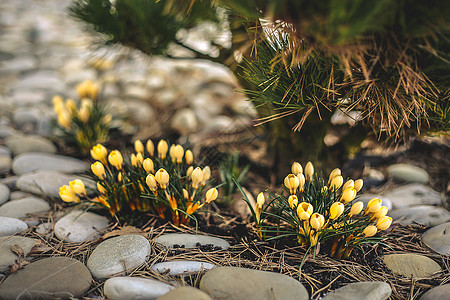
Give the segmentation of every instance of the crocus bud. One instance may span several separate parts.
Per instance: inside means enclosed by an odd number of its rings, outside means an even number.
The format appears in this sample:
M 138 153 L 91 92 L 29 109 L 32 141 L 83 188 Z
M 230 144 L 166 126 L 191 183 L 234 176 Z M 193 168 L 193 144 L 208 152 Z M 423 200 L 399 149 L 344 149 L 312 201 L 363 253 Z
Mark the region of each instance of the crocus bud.
M 64 102 L 62 97 L 58 95 L 55 95 L 52 99 L 53 107 L 56 113 L 60 114 L 60 111 L 64 110 Z
M 342 192 L 340 200 L 342 202 L 345 204 L 349 203 L 349 202 L 353 201 L 356 196 L 357 193 L 355 189 L 351 187 L 349 187 Z
M 191 174 L 192 186 L 194 189 L 198 189 L 199 187 L 199 183 L 200 185 L 203 180 L 203 172 L 201 168 L 199 167 L 198 167 L 194 169 Z
M 122 182 L 123 178 L 123 176 L 121 172 L 119 172 L 117 176 L 117 178 L 118 182 Z
M 368 203 L 365 212 L 368 213 L 372 213 L 376 212 L 380 209 L 382 202 L 382 200 L 377 198 L 372 198 Z
M 289 207 L 290 205 L 291 209 L 293 209 L 297 206 L 298 202 L 298 197 L 295 195 L 290 195 L 288 199 Z
M 309 217 L 313 212 L 313 206 L 309 203 L 305 202 L 301 202 L 297 207 L 297 214 L 301 220 L 305 220 L 310 218 Z M 302 214 L 302 211 L 303 212 L 307 213 L 308 217 L 307 218 L 305 214 Z M 301 217 L 301 214 L 303 215 Z M 303 216 L 303 219 L 302 217 Z
M 60 187 L 59 195 L 64 202 L 78 202 L 80 201 L 73 190 L 68 185 L 64 185 Z
M 358 214 L 362 211 L 364 204 L 362 201 L 356 201 L 352 206 L 349 215 L 350 217 Z
M 121 154 L 118 150 L 114 150 L 109 154 L 108 159 L 109 163 L 116 168 L 116 169 L 121 170 L 123 165 L 123 158 Z
M 284 185 L 289 189 L 290 193 L 291 194 L 295 194 L 297 189 L 298 188 L 300 183 L 298 177 L 293 174 L 289 174 L 289 175 L 285 177 L 284 181 Z
M 218 190 L 216 188 L 212 188 L 207 191 L 205 196 L 206 200 L 206 203 L 209 203 L 217 199 L 218 195 Z
M 311 215 L 310 219 L 310 223 L 311 227 L 317 231 L 321 229 L 325 223 L 325 221 L 324 216 L 318 213 L 315 213 Z
M 72 128 L 71 127 L 71 120 L 72 120 L 69 114 L 69 113 L 64 110 L 59 113 L 58 113 L 57 117 L 57 121 L 59 125 L 68 129 Z
M 136 154 L 136 158 L 139 165 L 142 165 L 144 159 L 142 153 L 140 152 Z
M 144 153 L 144 146 L 142 142 L 142 141 L 139 140 L 135 140 L 134 144 L 134 148 L 137 154 L 138 153 Z
M 193 159 L 194 159 L 192 151 L 188 149 L 187 151 L 186 149 L 185 158 L 186 164 L 191 165 L 193 163 Z
M 361 179 L 359 179 L 354 182 L 354 187 L 358 193 L 362 188 L 363 186 L 363 180 Z
M 178 164 L 182 163 L 182 161 L 184 154 L 184 150 L 182 146 L 178 144 L 174 148 L 173 155 L 175 159 L 175 162 Z
M 330 183 L 333 178 L 337 176 L 340 176 L 341 174 L 341 170 L 338 168 L 336 168 L 330 173 L 328 183 Z
M 262 208 L 265 202 L 265 197 L 263 192 L 260 192 L 257 197 L 256 207 L 260 210 L 262 210 Z
M 159 141 L 157 147 L 158 153 L 158 157 L 163 160 L 166 158 L 168 150 L 168 145 L 166 141 L 162 139 L 162 140 Z
M 202 171 L 203 178 L 202 181 L 202 185 L 204 186 L 207 180 L 208 181 L 210 179 L 211 175 L 211 170 L 209 166 L 205 166 L 203 170 Z
M 78 94 L 80 98 L 84 98 L 86 97 L 94 100 L 98 97 L 100 89 L 99 86 L 92 81 L 91 80 L 87 80 L 77 85 L 76 89 Z
M 388 209 L 386 206 L 381 206 L 379 210 L 374 213 L 373 216 L 374 218 L 379 219 L 385 217 L 387 215 Z
M 107 163 L 106 158 L 108 153 L 107 152 L 107 148 L 100 144 L 98 144 L 94 146 L 93 147 L 90 151 L 91 156 L 93 159 L 98 160 L 105 164 Z
M 342 186 L 343 182 L 343 177 L 339 175 L 337 176 L 335 176 L 331 181 L 329 187 L 330 191 L 334 191 L 338 189 Z
M 191 166 L 186 170 L 186 173 L 187 177 L 191 177 L 192 171 L 193 173 L 194 168 L 195 167 Z
M 106 194 L 107 191 L 106 190 L 103 185 L 100 184 L 100 182 L 97 182 L 97 187 L 98 191 L 102 194 Z
M 364 229 L 362 234 L 363 234 L 364 237 L 370 237 L 374 236 L 377 232 L 377 227 L 373 225 L 370 225 L 368 226 Z
M 87 123 L 89 119 L 90 115 L 90 109 L 89 109 L 83 105 L 78 112 L 78 117 L 82 122 Z
M 148 139 L 146 143 L 146 147 L 147 151 L 151 157 L 153 157 L 155 148 L 153 143 L 151 139 Z
M 343 192 L 344 191 L 348 188 L 350 188 L 348 187 L 354 188 L 354 182 L 351 178 L 350 180 L 347 180 L 342 187 Z
M 314 168 L 312 163 L 310 162 L 308 162 L 305 167 L 305 171 L 304 172 L 306 180 L 308 180 L 308 181 L 312 180 L 314 173 Z
M 301 173 L 303 173 L 303 169 L 301 165 L 299 164 L 301 163 L 295 162 L 292 164 L 291 171 L 293 172 L 291 173 L 297 176 L 298 175 Z
M 189 193 L 186 189 L 183 189 L 183 195 L 185 200 L 190 200 Z
M 91 169 L 94 174 L 95 175 L 100 179 L 104 180 L 105 178 L 106 180 L 106 175 L 104 167 L 102 163 L 98 161 L 96 162 L 95 162 L 91 165 Z
M 341 216 L 344 211 L 345 208 L 343 203 L 341 202 L 335 202 L 331 205 L 330 210 L 330 214 L 329 218 L 332 220 L 334 220 Z
M 310 216 L 310 214 L 306 213 L 308 212 L 302 211 L 301 212 L 297 214 L 299 219 L 302 221 L 304 221 L 309 220 Z
M 299 180 L 299 186 L 298 188 L 300 192 L 302 192 L 304 188 L 305 182 L 305 176 L 301 173 L 300 172 L 297 176 L 297 177 Z
M 144 170 L 148 173 L 154 173 L 154 165 L 153 161 L 150 158 L 146 158 L 143 162 L 143 166 Z
M 137 167 L 138 165 L 138 160 L 135 154 L 133 153 L 132 155 L 131 153 L 130 160 L 133 167 Z
M 166 189 L 169 182 L 169 175 L 167 171 L 165 169 L 161 168 L 155 173 L 155 178 L 157 182 L 162 189 Z
M 152 174 L 148 174 L 146 178 L 146 183 L 150 189 L 150 190 L 154 192 L 155 191 L 157 190 L 157 183 L 154 175 Z
M 76 105 L 74 101 L 75 100 L 69 99 L 67 99 L 65 103 L 66 108 L 68 112 L 69 112 L 71 116 L 74 116 L 77 109 Z
M 169 149 L 169 155 L 173 163 L 175 163 L 175 159 L 174 152 L 175 146 L 176 145 L 172 144 Z
M 84 196 L 87 194 L 83 181 L 79 179 L 72 180 L 69 184 L 70 187 L 77 195 Z
M 377 229 L 381 230 L 385 230 L 389 228 L 391 226 L 392 222 L 392 218 L 387 216 L 385 216 L 379 219 L 378 220 L 376 224 Z

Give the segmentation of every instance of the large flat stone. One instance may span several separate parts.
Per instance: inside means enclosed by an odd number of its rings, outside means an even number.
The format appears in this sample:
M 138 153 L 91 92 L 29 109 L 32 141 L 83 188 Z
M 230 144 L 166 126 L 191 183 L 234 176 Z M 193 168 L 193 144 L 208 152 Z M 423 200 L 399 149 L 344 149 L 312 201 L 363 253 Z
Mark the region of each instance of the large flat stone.
M 20 199 L 6 202 L 6 203 L 0 206 L 0 216 L 4 217 L 8 217 L 22 219 L 28 217 L 29 214 L 34 214 L 39 213 L 46 212 L 50 211 L 50 206 L 47 201 L 33 196 L 30 196 Z
M 43 137 L 36 135 L 10 135 L 5 140 L 5 144 L 12 152 L 14 156 L 24 153 L 31 152 L 54 153 L 56 152 L 56 148 L 51 141 Z
M 424 293 L 420 299 L 421 300 L 450 300 L 450 284 L 443 284 L 445 285 L 438 286 L 431 289 L 425 293 Z
M 450 255 L 450 221 L 436 226 L 426 231 L 422 236 L 422 241 L 429 247 L 435 251 L 443 255 Z
M 42 170 L 20 176 L 16 183 L 16 187 L 22 191 L 44 196 L 46 196 L 59 199 L 59 188 L 63 185 L 68 185 L 71 180 L 78 179 L 82 179 L 86 186 L 86 188 L 95 189 L 95 182 L 89 179 L 85 179 L 78 175 L 71 175 L 49 170 Z
M 8 187 L 5 184 L 1 183 L 0 184 L 0 205 L 1 205 L 7 201 L 9 201 L 8 200 L 10 196 L 10 191 Z
M 129 271 L 143 264 L 147 259 L 151 252 L 151 247 L 149 241 L 144 237 L 140 235 L 123 235 L 106 240 L 99 244 L 92 253 L 87 262 L 87 266 L 95 278 L 100 279 L 106 278 Z
M 17 254 L 11 250 L 11 246 L 16 245 L 22 249 L 25 256 L 28 255 L 31 250 L 36 244 L 38 240 L 26 237 L 16 236 L 6 236 L 4 237 L 0 237 L 0 272 L 3 272 L 9 269 L 15 262 L 19 258 Z
M 125 299 L 130 300 L 139 299 L 143 300 L 146 299 L 153 300 L 175 288 L 168 284 L 152 279 L 133 277 L 114 277 L 106 280 L 104 287 L 104 293 L 108 299 L 115 300 L 120 300 Z M 184 299 L 183 297 L 178 299 Z
M 435 273 L 442 270 L 440 266 L 433 260 L 427 257 L 422 255 L 413 254 L 407 253 L 409 254 L 391 254 L 383 256 L 383 259 L 386 265 L 393 273 L 407 277 L 411 277 L 420 278 L 429 277 Z
M 0 286 L 0 299 L 30 299 L 73 298 L 82 297 L 89 288 L 92 282 L 92 277 L 88 270 L 82 263 L 77 260 L 66 257 L 52 257 L 39 260 L 28 265 L 16 272 L 8 276 Z
M 202 278 L 200 284 L 200 289 L 206 292 L 216 299 L 238 300 L 242 299 L 251 300 L 271 299 L 284 300 L 298 299 L 296 300 L 309 299 L 308 293 L 306 289 L 300 282 L 289 276 L 277 273 L 232 267 L 216 267 L 207 272 Z
M 49 170 L 58 171 L 64 173 L 81 173 L 85 171 L 89 168 L 89 164 L 81 160 L 70 157 L 53 154 L 45 153 L 35 153 L 31 152 L 22 154 L 14 158 L 12 168 L 15 174 L 21 175 L 32 172 L 38 170 Z
M 28 229 L 28 225 L 24 222 L 20 220 L 15 218 L 5 217 L 0 217 L 0 237 L 7 236 L 22 232 Z
M 383 195 L 391 200 L 394 209 L 413 206 L 418 205 L 438 205 L 442 204 L 442 198 L 440 194 L 436 191 L 428 187 L 421 184 L 416 183 L 412 183 L 404 186 L 399 187 L 383 193 Z
M 101 232 L 105 230 L 108 226 L 108 220 L 106 217 L 95 214 L 95 213 L 76 210 L 71 212 L 60 219 L 56 223 L 54 229 L 55 235 L 61 240 L 72 243 L 80 243 L 84 241 L 93 240 L 99 237 Z
M 351 283 L 345 286 L 331 292 L 321 299 L 323 300 L 384 300 L 389 298 L 392 291 L 390 285 L 387 283 L 376 281 L 372 282 L 361 282 Z
M 410 183 L 427 183 L 429 179 L 428 173 L 423 169 L 419 167 L 413 165 L 407 164 L 395 164 L 388 167 L 387 169 L 389 176 L 396 181 Z
M 389 214 L 393 219 L 404 225 L 410 225 L 415 223 L 422 224 L 426 226 L 434 226 L 450 221 L 450 212 L 442 207 L 438 207 L 427 205 L 418 205 L 420 206 L 415 206 L 397 209 L 390 211 Z
M 156 243 L 159 243 L 169 248 L 179 247 L 186 248 L 194 248 L 200 246 L 212 245 L 214 247 L 219 247 L 225 250 L 229 248 L 230 244 L 223 239 L 207 236 L 202 235 L 184 234 L 167 234 L 157 237 L 155 240 Z
M 158 263 L 154 264 L 151 269 L 157 272 L 172 275 L 179 275 L 205 271 L 213 268 L 215 265 L 211 263 L 205 262 L 196 261 L 180 260 L 175 261 L 171 261 Z
M 183 286 L 185 287 L 181 287 L 174 289 L 167 293 L 156 299 L 159 300 L 177 300 L 181 299 L 186 300 L 213 300 L 208 294 L 198 289 L 188 286 Z

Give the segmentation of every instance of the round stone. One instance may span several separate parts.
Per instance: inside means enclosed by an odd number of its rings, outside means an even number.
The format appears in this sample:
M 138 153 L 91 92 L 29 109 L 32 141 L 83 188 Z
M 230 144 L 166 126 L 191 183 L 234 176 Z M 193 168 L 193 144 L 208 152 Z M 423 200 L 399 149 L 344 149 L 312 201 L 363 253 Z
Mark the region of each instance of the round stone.
M 415 206 L 393 210 L 389 212 L 389 216 L 398 222 L 404 225 L 410 225 L 415 223 L 422 224 L 426 226 L 434 226 L 450 221 L 450 212 L 442 207 L 438 207 L 426 205 L 418 205 L 420 206 Z
M 91 212 L 86 212 L 78 210 L 75 210 L 66 215 L 56 222 L 54 230 L 56 236 L 61 240 L 66 242 L 75 243 L 80 243 L 84 241 L 88 241 L 93 240 L 99 237 L 101 232 L 105 230 L 108 226 L 108 219 L 104 217 Z
M 0 205 L 4 203 L 9 200 L 10 195 L 10 191 L 8 187 L 5 184 L 1 183 L 0 184 Z
M 429 179 L 428 173 L 423 169 L 419 167 L 407 164 L 394 164 L 387 168 L 389 175 L 393 180 L 401 182 L 412 183 L 427 183 Z
M 392 291 L 390 285 L 383 282 L 376 281 L 372 282 L 361 282 L 351 283 L 345 286 L 331 292 L 321 299 L 323 300 L 384 300 L 389 298 Z
M 309 299 L 308 293 L 306 289 L 300 282 L 289 276 L 277 273 L 234 267 L 216 267 L 207 272 L 202 278 L 200 284 L 200 289 L 208 293 L 215 299 L 226 299 L 233 300 L 244 299 L 249 300 L 272 299 L 286 300 L 295 299 L 301 300 L 304 299 Z
M 6 236 L 4 237 L 0 237 L 0 272 L 7 271 L 15 262 L 20 257 L 16 253 L 11 250 L 11 246 L 16 245 L 20 247 L 24 254 L 24 256 L 27 256 L 31 250 L 36 244 L 38 240 L 30 238 L 18 236 Z
M 59 188 L 64 185 L 68 185 L 70 181 L 77 179 L 81 179 L 85 185 L 87 190 L 94 190 L 96 185 L 94 181 L 90 179 L 87 179 L 77 175 L 70 175 L 50 170 L 41 170 L 32 173 L 28 173 L 23 175 L 19 177 L 16 183 L 17 188 L 24 192 L 60 199 L 59 194 Z
M 434 227 L 426 231 L 422 236 L 422 241 L 429 247 L 438 253 L 444 255 L 450 255 L 450 222 L 447 222 Z
M 145 262 L 150 254 L 151 248 L 149 241 L 144 237 L 140 235 L 123 235 L 106 240 L 99 244 L 92 253 L 87 262 L 87 266 L 95 278 L 100 279 L 106 278 L 129 271 L 139 266 Z
M 213 247 L 219 247 L 225 250 L 229 248 L 230 244 L 226 240 L 219 238 L 202 235 L 184 234 L 177 234 L 167 234 L 159 236 L 155 240 L 156 243 L 159 243 L 169 248 L 179 247 L 188 248 L 194 248 L 200 246 L 205 246 L 209 245 Z
M 1 155 L 0 153 L 0 174 L 10 173 L 9 172 L 11 168 L 12 160 L 10 156 L 8 155 Z
M 431 277 L 434 273 L 442 271 L 440 266 L 433 260 L 425 256 L 416 254 L 411 254 L 391 254 L 383 256 L 383 260 L 386 265 L 393 273 L 407 277 L 411 277 L 412 276 L 416 278 Z
M 15 218 L 5 217 L 0 217 L 0 237 L 4 236 L 13 235 L 24 231 L 28 229 L 28 225 L 24 222 L 20 220 Z
M 56 152 L 56 148 L 51 141 L 43 137 L 35 135 L 13 135 L 5 138 L 5 144 L 12 152 L 14 156 L 24 153 L 31 152 L 54 153 Z
M 152 107 L 147 103 L 142 101 L 132 100 L 130 100 L 125 102 L 128 112 L 129 115 L 133 116 L 132 121 L 138 123 L 143 124 L 147 124 L 153 121 L 154 119 L 154 111 Z
M 157 272 L 172 275 L 179 275 L 196 272 L 202 272 L 211 269 L 216 266 L 211 263 L 195 261 L 181 260 L 177 261 L 173 261 L 157 263 L 153 265 L 151 269 Z
M 177 130 L 180 134 L 185 135 L 196 132 L 198 130 L 199 126 L 198 121 L 196 115 L 193 110 L 186 108 L 187 109 L 182 109 L 176 112 L 172 119 L 171 126 L 173 129 Z
M 421 184 L 413 183 L 393 189 L 383 193 L 383 195 L 391 200 L 393 208 L 397 209 L 398 208 L 408 207 L 418 205 L 441 205 L 443 201 L 442 200 L 440 193 L 428 187 Z
M 114 300 L 131 299 L 129 300 L 140 299 L 155 299 L 164 294 L 175 288 L 168 284 L 152 279 L 141 278 L 135 277 L 115 277 L 107 280 L 104 285 L 104 293 L 108 299 Z
M 13 161 L 13 165 L 12 167 L 15 174 L 21 175 L 32 172 L 38 170 L 52 170 L 61 172 L 66 173 L 81 173 L 87 170 L 90 166 L 85 162 L 75 158 L 60 155 L 44 153 L 25 153 L 16 157 Z
M 198 289 L 188 286 L 183 286 L 185 287 L 181 287 L 174 289 L 167 293 L 156 299 L 159 300 L 177 300 L 181 299 L 186 300 L 213 300 L 208 294 Z
M 39 213 L 46 212 L 50 211 L 50 206 L 47 201 L 33 196 L 29 196 L 31 197 L 26 197 L 18 200 L 10 201 L 0 206 L 0 216 L 7 217 L 22 219 L 23 218 L 27 218 L 29 214 L 34 214 Z
M 82 297 L 89 288 L 92 281 L 92 277 L 88 270 L 82 263 L 77 260 L 66 257 L 52 257 L 39 260 L 28 265 L 7 277 L 1 285 L 0 294 L 0 299 L 22 299 L 75 298 Z
M 438 286 L 433 288 L 422 295 L 422 297 L 418 300 L 438 300 L 436 299 L 443 300 L 450 300 L 450 284 L 446 284 L 444 285 Z

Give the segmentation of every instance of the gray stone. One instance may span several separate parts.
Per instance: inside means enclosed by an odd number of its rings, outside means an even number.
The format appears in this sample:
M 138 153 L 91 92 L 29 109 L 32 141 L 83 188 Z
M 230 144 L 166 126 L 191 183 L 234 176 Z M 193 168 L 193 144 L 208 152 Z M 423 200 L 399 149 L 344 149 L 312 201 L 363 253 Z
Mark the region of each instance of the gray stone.
M 187 135 L 187 134 L 196 132 L 199 128 L 199 126 L 197 118 L 194 112 L 190 109 L 185 108 L 187 109 L 182 109 L 176 112 L 172 119 L 171 123 L 171 127 L 176 130 L 182 135 Z
M 42 70 L 34 73 L 25 75 L 17 82 L 13 86 L 13 90 L 42 90 L 54 92 L 63 92 L 65 89 L 65 85 L 58 76 L 57 72 L 53 71 Z
M 44 236 L 50 236 L 50 232 L 51 232 L 53 227 L 53 223 L 51 222 L 46 222 L 38 225 L 35 230 L 36 230 L 36 234 L 37 233 Z
M 391 200 L 394 209 L 412 206 L 425 204 L 426 205 L 438 205 L 442 204 L 442 199 L 440 194 L 436 191 L 428 187 L 421 184 L 413 183 L 386 192 L 382 194 Z
M 4 146 L 0 145 L 0 156 L 10 156 L 11 154 L 11 153 L 10 149 Z M 0 138 L 2 138 L 1 136 Z
M 219 299 L 236 300 L 240 299 L 253 300 L 268 299 L 287 300 L 296 299 L 300 300 L 305 299 L 309 299 L 308 293 L 306 289 L 300 282 L 289 276 L 277 273 L 234 267 L 216 267 L 207 272 L 202 278 L 200 284 L 200 289 L 208 293 L 214 298 Z
M 426 231 L 422 236 L 422 241 L 429 247 L 440 254 L 445 255 L 450 255 L 450 222 L 447 222 L 434 227 Z
M 12 152 L 14 156 L 16 156 L 23 153 L 30 152 L 56 153 L 56 148 L 51 141 L 43 137 L 35 135 L 13 135 L 5 138 L 5 144 Z
M 92 282 L 91 275 L 85 266 L 77 260 L 66 257 L 52 257 L 36 261 L 26 266 L 15 273 L 9 275 L 1 285 L 0 294 L 0 299 L 24 299 L 75 298 L 82 297 L 89 288 Z
M 10 200 L 15 200 L 22 199 L 26 197 L 33 196 L 30 194 L 19 191 L 13 191 L 15 192 L 11 192 L 10 196 Z
M 202 235 L 184 234 L 178 234 L 175 233 L 171 234 L 167 234 L 159 236 L 155 240 L 156 243 L 159 243 L 169 248 L 179 247 L 188 248 L 193 248 L 198 247 L 199 244 L 203 246 L 207 245 L 211 245 L 214 247 L 219 247 L 225 250 L 229 248 L 230 244 L 226 240 L 219 238 Z
M 26 129 L 30 128 L 34 130 L 39 122 L 40 118 L 42 118 L 42 114 L 37 108 L 33 107 L 30 108 L 28 107 L 24 108 L 19 108 L 14 111 L 13 117 L 13 121 L 16 126 L 23 131 Z
M 16 187 L 17 180 L 19 179 L 19 176 L 8 176 L 8 177 L 1 179 L 0 178 L 0 183 L 1 183 L 7 186 L 11 191 L 11 189 L 15 189 Z
M 15 262 L 20 257 L 16 253 L 11 250 L 11 246 L 16 245 L 20 247 L 23 250 L 24 256 L 27 256 L 31 250 L 36 244 L 38 240 L 30 238 L 18 236 L 6 236 L 4 237 L 0 237 L 0 272 L 7 271 Z
M 8 200 L 10 196 L 10 191 L 8 187 L 5 184 L 1 183 L 0 184 L 0 205 L 1 205 L 7 201 L 9 201 Z
M 431 289 L 422 295 L 422 297 L 418 300 L 450 300 L 450 284 L 446 284 L 444 285 L 438 286 Z
M 442 207 L 438 207 L 426 205 L 421 205 L 419 206 L 415 206 L 404 208 L 396 209 L 389 212 L 389 216 L 398 222 L 404 225 L 410 225 L 415 223 L 422 224 L 426 226 L 433 226 L 444 223 L 450 221 L 450 212 Z
M 86 179 L 80 176 L 76 175 L 72 175 L 61 173 L 56 171 L 44 170 L 33 172 L 20 176 L 16 183 L 17 188 L 22 191 L 49 197 L 58 198 L 59 200 L 59 188 L 64 185 L 68 185 L 71 180 L 77 179 L 81 179 L 85 184 L 87 189 L 95 189 L 95 182 L 90 179 Z
M 427 183 L 429 179 L 428 173 L 423 169 L 419 167 L 407 164 L 394 164 L 387 168 L 389 175 L 393 180 L 401 182 L 412 183 Z
M 28 225 L 24 222 L 20 220 L 15 218 L 5 217 L 0 217 L 0 237 L 5 236 L 14 235 L 12 234 L 20 233 L 28 229 Z
M 433 274 L 442 270 L 440 266 L 433 260 L 425 256 L 416 254 L 411 254 L 391 254 L 383 256 L 383 260 L 386 265 L 393 273 L 407 277 L 411 277 L 412 276 L 416 278 L 430 277 Z
M 28 197 L 8 202 L 0 206 L 0 216 L 4 217 L 8 217 L 21 219 L 29 217 L 28 214 L 34 214 L 46 212 L 50 211 L 50 206 L 47 201 L 33 196 Z
M 141 124 L 148 124 L 152 122 L 154 122 L 154 111 L 152 107 L 147 103 L 143 101 L 133 100 L 129 100 L 125 102 L 128 111 L 128 115 L 132 116 L 132 121 Z
M 15 106 L 24 106 L 35 105 L 39 103 L 42 103 L 48 100 L 49 100 L 49 98 L 45 92 L 46 91 L 39 92 L 41 91 L 18 90 L 13 93 L 11 101 L 14 102 Z
M 357 201 L 362 201 L 366 206 L 371 199 L 376 198 L 381 199 L 382 201 L 382 205 L 386 207 L 390 210 L 392 209 L 392 201 L 387 197 L 381 195 L 373 194 L 362 194 L 357 196 L 353 203 Z
M 351 283 L 345 286 L 331 292 L 321 299 L 323 300 L 384 300 L 389 298 L 392 291 L 390 285 L 384 282 L 375 281 L 371 282 L 361 282 Z
M 33 57 L 27 56 L 29 57 L 17 57 L 11 60 L 8 60 L 0 63 L 0 74 L 3 74 L 18 73 L 33 69 L 35 68 L 37 64 L 35 59 Z
M 91 212 L 86 212 L 75 210 L 66 215 L 57 221 L 55 225 L 54 231 L 56 236 L 61 240 L 72 243 L 80 243 L 84 241 L 88 241 L 93 240 L 99 237 L 101 232 L 105 230 L 108 226 L 108 219 L 104 217 Z
M 147 259 L 151 252 L 151 247 L 149 241 L 144 237 L 140 235 L 123 235 L 106 240 L 99 244 L 92 253 L 87 262 L 87 266 L 95 278 L 100 279 L 108 278 L 108 277 L 129 271 L 143 264 Z
M 177 300 L 181 299 L 186 300 L 213 300 L 208 294 L 196 288 L 195 288 L 188 286 L 183 286 L 185 287 L 181 287 L 174 289 L 158 298 L 156 299 L 159 300 Z
M 155 272 L 162 273 L 172 275 L 181 275 L 186 273 L 201 272 L 211 269 L 216 266 L 212 263 L 196 261 L 181 260 L 176 261 L 172 261 L 157 263 L 150 268 Z
M 0 139 L 3 139 L 17 134 L 17 131 L 12 128 L 8 126 L 2 125 L 0 125 Z
M 10 173 L 9 172 L 11 168 L 12 162 L 12 161 L 11 157 L 8 155 L 1 155 L 0 153 L 0 174 Z
M 32 172 L 38 170 L 51 170 L 58 171 L 64 173 L 81 173 L 85 171 L 89 168 L 89 164 L 81 160 L 71 157 L 53 154 L 45 153 L 37 153 L 31 152 L 22 154 L 14 158 L 12 167 L 15 174 L 20 175 Z
M 107 298 L 113 300 L 117 299 L 118 300 L 126 299 L 133 300 L 141 300 L 148 299 L 150 300 L 158 298 L 160 296 L 165 294 L 175 288 L 168 284 L 152 279 L 133 277 L 115 277 L 107 280 L 104 285 L 104 293 Z

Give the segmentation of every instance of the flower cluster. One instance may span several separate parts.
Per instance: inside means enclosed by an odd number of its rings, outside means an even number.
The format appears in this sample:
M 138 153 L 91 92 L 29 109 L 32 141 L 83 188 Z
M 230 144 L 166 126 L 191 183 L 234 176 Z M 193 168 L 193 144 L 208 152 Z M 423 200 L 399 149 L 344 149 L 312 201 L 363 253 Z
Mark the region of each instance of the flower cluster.
M 364 208 L 363 202 L 355 200 L 357 193 L 361 190 L 363 183 L 362 179 L 354 180 L 350 179 L 345 182 L 340 169 L 336 168 L 331 172 L 327 181 L 314 173 L 314 168 L 310 161 L 306 164 L 304 172 L 302 167 L 297 161 L 292 164 L 292 173 L 286 176 L 284 180 L 285 193 L 277 194 L 270 194 L 270 201 L 266 202 L 264 193 L 258 194 L 256 206 L 252 210 L 258 236 L 262 238 L 275 238 L 292 235 L 297 236 L 298 242 L 310 249 L 317 246 L 321 243 L 330 243 L 330 255 L 337 258 L 348 258 L 354 248 L 363 243 L 374 243 L 380 240 L 374 237 L 379 230 L 385 230 L 389 228 L 392 222 L 392 218 L 387 216 L 388 208 L 382 205 L 382 200 L 375 198 L 371 199 Z M 275 237 L 269 235 L 276 233 Z
M 80 196 L 84 202 L 93 205 L 98 205 L 108 208 L 111 214 L 126 214 L 136 210 L 154 213 L 163 219 L 169 219 L 177 226 L 188 223 L 194 212 L 218 198 L 218 191 L 215 187 L 207 190 L 211 176 L 211 170 L 207 165 L 203 168 L 193 166 L 194 157 L 191 150 L 186 150 L 180 145 L 170 145 L 164 140 L 160 140 L 155 150 L 152 140 L 148 140 L 145 146 L 140 140 L 136 140 L 134 144 L 135 152 L 129 156 L 129 160 L 125 161 L 122 155 L 118 150 L 109 151 L 99 143 L 90 150 L 92 158 L 96 160 L 91 166 L 91 170 L 97 182 L 97 188 L 98 196 L 92 199 L 87 196 L 85 192 L 80 194 L 72 187 L 72 183 L 60 188 L 60 196 L 64 202 L 80 202 Z
M 74 142 L 84 153 L 88 153 L 90 148 L 97 143 L 102 142 L 107 140 L 111 122 L 111 115 L 107 114 L 103 106 L 98 100 L 100 90 L 99 86 L 89 80 L 87 80 L 77 86 L 77 92 L 80 99 L 79 107 L 74 100 L 70 99 L 65 100 L 60 96 L 54 96 L 52 101 L 54 109 L 57 115 L 57 122 L 64 138 L 68 142 Z

